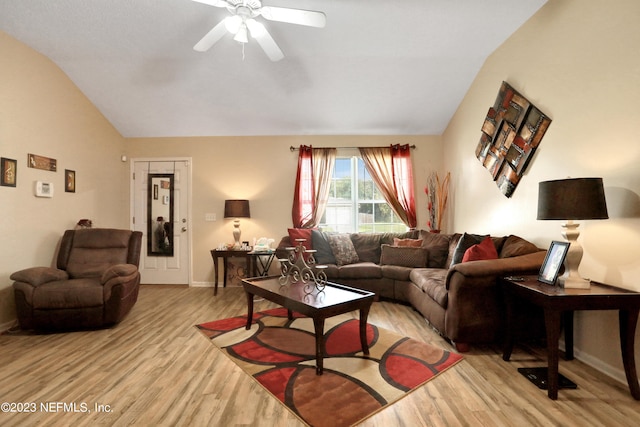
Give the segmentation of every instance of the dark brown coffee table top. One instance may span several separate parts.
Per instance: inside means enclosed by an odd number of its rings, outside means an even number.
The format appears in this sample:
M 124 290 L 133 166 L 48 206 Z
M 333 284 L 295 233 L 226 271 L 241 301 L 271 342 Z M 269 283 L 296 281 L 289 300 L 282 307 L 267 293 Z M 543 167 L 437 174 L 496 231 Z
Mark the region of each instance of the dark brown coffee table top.
M 282 306 L 288 310 L 289 318 L 292 318 L 292 310 L 300 313 L 313 319 L 316 342 L 316 373 L 322 376 L 323 368 L 323 358 L 325 353 L 324 330 L 324 322 L 326 318 L 357 310 L 359 311 L 359 323 L 361 347 L 364 355 L 368 355 L 369 351 L 366 336 L 366 326 L 368 313 L 375 296 L 374 293 L 338 284 L 327 282 L 322 291 L 315 289 L 311 292 L 314 283 L 306 283 L 298 282 L 282 285 L 278 276 L 270 277 L 246 279 L 242 281 L 247 297 L 248 312 L 246 329 L 250 329 L 252 325 L 254 296 L 258 296 Z
M 261 278 L 243 279 L 243 286 L 246 292 L 266 299 L 287 308 L 312 317 L 319 310 L 327 312 L 336 310 L 336 313 L 323 316 L 328 317 L 359 309 L 364 301 L 372 302 L 375 294 L 371 292 L 334 283 L 327 282 L 323 292 L 315 291 L 309 295 L 304 291 L 305 283 L 293 283 L 286 285 L 281 285 L 278 276 Z

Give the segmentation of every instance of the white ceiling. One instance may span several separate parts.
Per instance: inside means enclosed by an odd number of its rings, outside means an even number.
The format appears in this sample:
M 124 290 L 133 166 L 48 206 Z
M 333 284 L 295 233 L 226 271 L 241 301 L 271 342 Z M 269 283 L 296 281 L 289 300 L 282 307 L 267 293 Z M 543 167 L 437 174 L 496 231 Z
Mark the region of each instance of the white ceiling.
M 261 20 L 286 56 L 281 62 L 271 62 L 253 40 L 244 49 L 228 35 L 206 53 L 195 52 L 191 47 L 228 14 L 227 10 L 188 0 L 0 0 L 0 29 L 47 56 L 58 65 L 125 137 L 248 135 L 299 135 L 442 134 L 486 58 L 547 1 L 535 0 L 262 0 L 265 5 L 323 11 L 328 24 L 322 29 Z M 496 90 L 505 76 L 496 76 Z

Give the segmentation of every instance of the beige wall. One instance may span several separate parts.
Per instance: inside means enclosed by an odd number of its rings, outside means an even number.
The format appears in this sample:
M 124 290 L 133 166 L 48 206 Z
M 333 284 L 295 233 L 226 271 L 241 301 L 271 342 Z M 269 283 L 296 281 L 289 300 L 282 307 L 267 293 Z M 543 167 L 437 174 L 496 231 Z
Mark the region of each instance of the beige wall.
M 0 234 L 2 241 L 0 248 L 0 326 L 4 326 L 16 317 L 10 278 L 11 273 L 26 267 L 52 265 L 54 254 L 63 230 L 74 227 L 79 218 L 91 218 L 98 227 L 128 227 L 127 214 L 128 199 L 126 165 L 119 160 L 124 147 L 124 139 L 55 64 L 46 58 L 0 31 L 0 56 L 3 60 L 0 69 L 0 156 L 18 160 L 16 188 L 0 186 Z M 49 157 L 57 160 L 57 173 L 27 167 L 27 153 Z M 35 198 L 33 187 L 36 180 L 53 182 L 55 196 L 51 199 Z M 64 169 L 76 170 L 76 193 L 64 193 Z
M 496 234 L 515 233 L 530 239 L 542 247 L 548 247 L 551 240 L 561 240 L 560 221 L 536 221 L 538 181 L 568 177 L 603 177 L 610 216 L 610 220 L 582 222 L 580 237 L 585 253 L 580 270 L 584 277 L 640 291 L 640 171 L 640 146 L 637 128 L 640 121 L 640 56 L 637 51 L 640 44 L 640 2 L 633 0 L 611 2 L 603 0 L 550 0 L 535 16 L 522 27 L 487 60 L 443 136 L 445 147 L 445 162 L 454 179 L 454 203 L 453 222 L 455 230 Z M 482 123 L 488 109 L 492 105 L 503 80 L 508 82 L 553 119 L 548 131 L 526 173 L 511 199 L 504 198 L 474 154 Z M 616 369 L 616 376 L 623 379 L 617 331 L 617 316 L 611 312 L 585 312 L 576 314 L 576 350 L 581 358 L 605 370 Z
M 415 177 L 419 227 L 426 228 L 426 198 L 422 190 L 426 182 L 428 173 L 440 166 L 442 157 L 442 144 L 439 136 L 279 136 L 269 137 L 256 137 L 153 138 L 134 138 L 126 140 L 126 152 L 130 159 L 148 157 L 192 157 L 192 230 L 193 266 L 192 285 L 208 285 L 214 281 L 212 260 L 209 251 L 219 244 L 232 242 L 232 221 L 223 219 L 224 199 L 245 198 L 250 200 L 251 218 L 241 220 L 242 240 L 264 237 L 274 238 L 276 244 L 292 225 L 291 212 L 298 151 L 290 152 L 289 146 L 311 145 L 317 147 L 385 146 L 392 144 L 416 144 L 416 149 L 412 153 Z M 218 217 L 216 222 L 205 222 L 205 213 L 215 213 Z M 351 150 L 339 150 L 348 154 Z
M 443 136 L 272 137 L 131 139 L 125 141 L 53 63 L 0 32 L 0 57 L 12 58 L 0 67 L 0 155 L 19 160 L 18 188 L 0 187 L 2 250 L 0 261 L 0 326 L 15 318 L 9 275 L 22 267 L 50 264 L 62 230 L 73 227 L 78 218 L 90 217 L 97 226 L 129 227 L 128 163 L 119 162 L 121 153 L 133 157 L 193 157 L 193 283 L 210 283 L 213 279 L 209 248 L 231 239 L 231 224 L 222 218 L 223 200 L 231 196 L 251 199 L 252 219 L 241 222 L 244 238 L 267 236 L 279 239 L 291 223 L 290 211 L 297 154 L 289 152 L 289 145 L 348 146 L 411 143 L 418 146 L 414 153 L 419 228 L 426 227 L 426 202 L 422 191 L 429 171 L 441 167 L 441 159 L 452 173 L 452 207 L 445 230 L 521 235 L 546 248 L 551 240 L 560 238 L 560 222 L 535 221 L 538 181 L 567 177 L 600 176 L 604 178 L 611 220 L 583 222 L 581 241 L 586 251 L 581 270 L 584 276 L 640 291 L 640 203 L 639 144 L 635 128 L 640 121 L 640 111 L 636 105 L 640 92 L 639 28 L 640 4 L 634 0 L 619 0 L 614 8 L 605 0 L 551 0 L 487 60 Z M 505 198 L 473 155 L 484 116 L 495 98 L 502 79 L 507 81 L 554 119 L 524 178 L 511 199 Z M 622 379 L 615 313 L 579 313 L 576 317 L 576 350 L 580 358 Z M 26 168 L 27 152 L 57 158 L 59 171 L 55 173 Z M 32 188 L 35 180 L 51 180 L 57 188 L 54 199 L 35 199 Z M 77 170 L 77 193 L 63 193 L 63 169 Z M 204 213 L 217 213 L 217 222 L 204 222 Z

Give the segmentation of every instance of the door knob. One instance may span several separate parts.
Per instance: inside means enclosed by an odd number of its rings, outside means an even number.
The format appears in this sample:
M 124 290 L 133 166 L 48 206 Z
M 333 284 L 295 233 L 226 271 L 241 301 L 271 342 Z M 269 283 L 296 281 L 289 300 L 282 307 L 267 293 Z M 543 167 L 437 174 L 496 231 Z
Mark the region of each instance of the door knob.
M 186 227 L 182 227 L 181 231 L 184 232 L 188 231 L 187 230 L 187 228 Z

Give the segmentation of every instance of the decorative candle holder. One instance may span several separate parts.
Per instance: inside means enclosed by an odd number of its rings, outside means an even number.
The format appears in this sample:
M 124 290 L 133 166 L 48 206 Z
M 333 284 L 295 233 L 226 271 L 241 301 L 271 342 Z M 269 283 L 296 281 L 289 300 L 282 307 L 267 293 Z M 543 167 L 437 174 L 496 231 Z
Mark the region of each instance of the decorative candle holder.
M 289 253 L 287 259 L 279 259 L 281 266 L 281 275 L 278 280 L 283 287 L 293 283 L 302 283 L 305 295 L 310 295 L 317 291 L 318 293 L 323 292 L 327 281 L 327 277 L 325 271 L 327 265 L 317 265 L 314 256 L 316 250 L 308 250 L 304 247 L 303 243 L 306 239 L 296 239 L 297 246 L 286 248 Z

